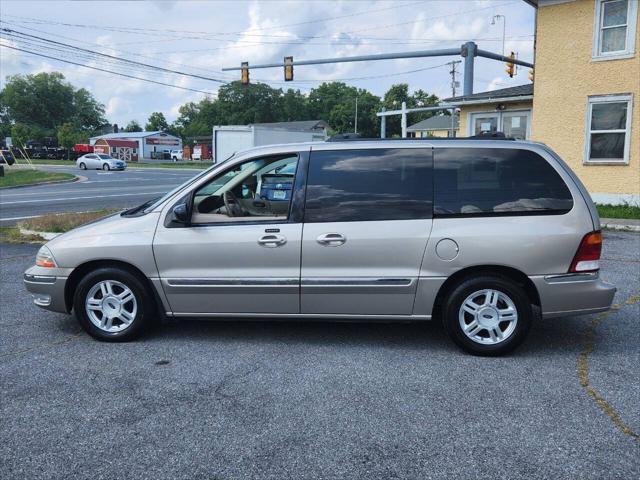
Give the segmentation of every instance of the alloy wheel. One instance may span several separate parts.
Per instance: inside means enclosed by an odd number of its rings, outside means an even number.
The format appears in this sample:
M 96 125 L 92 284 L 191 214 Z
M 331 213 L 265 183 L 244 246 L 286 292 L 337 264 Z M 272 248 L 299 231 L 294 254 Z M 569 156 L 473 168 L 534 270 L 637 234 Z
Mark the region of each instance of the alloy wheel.
M 131 289 L 124 284 L 114 280 L 103 280 L 94 285 L 87 294 L 85 301 L 85 309 L 90 321 L 98 328 L 103 331 L 109 333 L 115 333 L 123 331 L 133 323 L 137 313 L 137 300 Z
M 459 324 L 465 335 L 474 342 L 487 345 L 499 344 L 509 338 L 515 330 L 518 320 L 518 313 L 515 304 L 511 298 L 503 292 L 492 289 L 483 289 L 472 293 L 463 301 L 459 311 Z

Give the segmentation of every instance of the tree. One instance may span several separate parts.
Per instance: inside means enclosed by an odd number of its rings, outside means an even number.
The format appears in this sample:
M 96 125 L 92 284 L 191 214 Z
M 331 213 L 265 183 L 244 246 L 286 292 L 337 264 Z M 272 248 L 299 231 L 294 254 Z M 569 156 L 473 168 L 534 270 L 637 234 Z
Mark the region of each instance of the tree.
M 327 82 L 312 90 L 309 95 L 308 100 L 310 115 L 314 119 L 322 119 L 328 122 L 337 133 L 353 132 L 355 124 L 355 108 L 356 96 L 358 100 L 358 133 L 365 137 L 378 137 L 378 120 L 375 114 L 380 109 L 380 98 L 363 89 L 358 89 L 340 82 Z
M 77 128 L 73 123 L 67 122 L 61 126 L 58 130 L 57 134 L 58 142 L 60 146 L 69 150 L 77 143 L 87 143 L 88 139 L 88 136 Z
M 408 84 L 404 83 L 402 84 L 395 84 L 391 86 L 384 96 L 383 105 L 388 110 L 401 110 L 402 102 L 406 102 L 409 109 L 411 105 L 408 89 Z M 392 116 L 388 116 L 386 122 L 386 134 L 388 137 L 399 136 L 401 135 L 401 119 L 400 115 L 394 115 Z
M 407 108 L 412 108 L 425 107 L 436 104 L 440 101 L 436 95 L 430 94 L 420 89 L 415 91 L 411 96 L 409 93 L 409 86 L 405 83 L 392 85 L 384 96 L 383 105 L 389 110 L 400 110 L 402 102 L 406 102 Z M 401 115 L 387 116 L 387 136 L 397 136 L 401 135 Z M 431 111 L 425 112 L 417 112 L 408 115 L 409 123 L 413 123 L 432 117 L 436 112 Z
M 84 131 L 93 131 L 97 129 L 101 126 L 106 123 L 104 105 L 96 101 L 90 93 L 86 89 L 82 88 L 74 92 L 73 97 L 73 113 L 71 120 L 76 129 Z
M 135 120 L 131 120 L 124 129 L 124 132 L 141 132 L 142 128 L 140 124 Z
M 282 90 L 273 88 L 268 85 L 261 83 L 243 85 L 238 80 L 219 87 L 217 102 L 220 114 L 221 124 L 227 125 L 272 122 L 278 121 L 282 110 Z
M 282 95 L 282 110 L 279 116 L 278 121 L 284 121 L 310 120 L 309 115 L 308 102 L 307 97 L 298 90 L 289 89 Z
M 15 75 L 7 77 L 7 82 L 1 93 L 3 116 L 13 123 L 23 123 L 31 127 L 38 127 L 53 135 L 56 129 L 66 122 L 72 122 L 80 129 L 91 130 L 106 122 L 104 115 L 104 106 L 96 101 L 90 93 L 84 89 L 77 90 L 58 72 L 44 72 L 33 75 Z
M 12 125 L 10 130 L 13 147 L 23 148 L 26 143 L 30 138 L 32 133 L 30 128 L 26 125 L 21 123 L 17 123 Z
M 147 124 L 145 126 L 145 131 L 165 131 L 169 130 L 169 125 L 163 113 L 161 112 L 153 112 L 149 117 Z

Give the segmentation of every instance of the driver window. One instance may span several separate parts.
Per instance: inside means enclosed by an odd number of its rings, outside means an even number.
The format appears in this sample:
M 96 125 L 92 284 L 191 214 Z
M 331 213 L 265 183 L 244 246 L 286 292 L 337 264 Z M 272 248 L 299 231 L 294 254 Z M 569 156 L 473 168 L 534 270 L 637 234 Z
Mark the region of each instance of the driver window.
M 287 220 L 298 159 L 297 155 L 254 159 L 235 166 L 221 173 L 195 192 L 191 223 L 195 224 L 228 222 L 257 221 L 270 221 Z

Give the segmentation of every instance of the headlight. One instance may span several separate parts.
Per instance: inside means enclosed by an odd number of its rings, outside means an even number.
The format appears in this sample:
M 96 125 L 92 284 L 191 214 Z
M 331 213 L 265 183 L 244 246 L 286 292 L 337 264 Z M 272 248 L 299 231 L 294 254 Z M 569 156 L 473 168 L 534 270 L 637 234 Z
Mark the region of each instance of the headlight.
M 49 268 L 53 268 L 57 267 L 55 260 L 50 250 L 46 246 L 42 246 L 38 252 L 36 258 L 36 265 L 42 267 Z

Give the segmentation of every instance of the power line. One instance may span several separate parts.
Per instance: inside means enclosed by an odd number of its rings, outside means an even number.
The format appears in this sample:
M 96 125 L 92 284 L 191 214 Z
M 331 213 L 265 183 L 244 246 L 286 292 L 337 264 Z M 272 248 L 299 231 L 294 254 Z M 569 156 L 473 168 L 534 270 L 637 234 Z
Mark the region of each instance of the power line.
M 291 37 L 260 34 L 253 34 L 248 32 L 267 30 L 276 28 L 321 22 L 323 19 L 303 22 L 275 27 L 267 27 L 263 29 L 254 29 L 243 32 L 208 32 L 165 29 L 154 29 L 133 27 L 113 26 L 101 24 L 78 24 L 40 19 L 32 17 L 23 17 L 7 15 L 13 18 L 23 18 L 35 20 L 31 23 L 48 24 L 54 24 L 77 28 L 96 29 L 148 36 L 160 36 L 164 38 L 159 42 L 172 41 L 176 39 L 242 42 L 247 46 L 252 46 L 266 44 L 311 44 L 307 42 L 263 42 L 251 43 L 256 41 L 244 42 L 240 40 L 229 40 L 217 38 L 216 35 L 255 36 L 265 36 L 290 38 Z M 370 40 L 387 42 L 396 40 L 403 41 L 396 44 L 410 44 L 431 41 L 435 42 L 444 41 L 466 41 L 470 39 L 413 39 L 409 43 L 406 39 L 400 38 L 363 37 L 355 40 Z M 346 35 L 366 31 L 383 29 L 422 22 L 422 19 L 408 21 L 392 24 L 373 26 L 362 29 L 340 32 L 339 35 Z M 511 2 L 468 10 L 461 14 L 466 14 L 510 5 L 516 2 Z M 304 36 L 296 35 L 297 39 L 306 40 L 322 38 L 335 38 L 335 36 L 324 36 L 320 35 Z M 429 21 L 461 15 L 459 12 L 423 19 Z M 403 7 L 413 4 L 405 4 L 383 9 L 367 11 L 370 13 Z M 353 13 L 339 17 L 329 17 L 330 19 L 361 15 L 363 13 Z M 190 35 L 174 36 L 166 39 L 167 33 L 190 34 Z M 344 39 L 342 43 L 334 41 L 328 45 L 338 44 L 355 44 Z M 146 39 L 144 42 L 124 42 L 120 44 L 151 43 Z M 496 41 L 501 40 L 491 38 L 486 41 Z M 324 43 L 310 43 L 314 45 L 324 45 Z
M 271 27 L 256 28 L 241 32 L 209 32 L 165 29 L 157 29 L 130 27 L 123 27 L 131 33 L 137 31 L 142 35 L 156 35 L 149 32 L 159 32 L 160 35 L 165 36 L 167 32 L 174 33 L 186 33 L 210 35 L 252 35 L 257 36 L 257 34 L 249 34 L 246 32 L 254 32 L 268 30 L 319 23 L 339 19 L 346 18 L 384 11 L 393 10 L 424 3 L 428 0 L 420 0 L 399 5 L 395 4 L 391 6 L 374 10 L 360 11 L 348 14 L 337 16 L 321 18 L 297 23 L 276 25 Z M 76 24 L 61 22 L 52 22 L 48 20 L 33 18 L 35 17 L 23 17 L 11 15 L 6 15 L 15 18 L 25 18 L 42 22 L 43 23 L 56 23 L 60 25 L 85 28 L 105 28 L 101 25 Z
M 129 78 L 156 84 L 204 94 L 209 95 L 216 95 L 215 92 L 200 90 L 157 81 L 149 79 L 126 74 L 124 73 L 87 65 L 51 56 L 4 44 L 0 44 L 0 47 L 8 48 L 10 49 L 19 51 L 33 55 L 82 67 Z
M 24 37 L 36 39 L 49 43 L 58 45 L 89 53 L 91 54 L 113 59 L 124 62 L 168 73 L 176 74 L 219 83 L 228 83 L 226 81 L 215 78 L 168 69 L 128 59 L 107 54 L 64 43 L 25 33 L 6 28 L 0 28 L 1 31 L 12 37 Z

